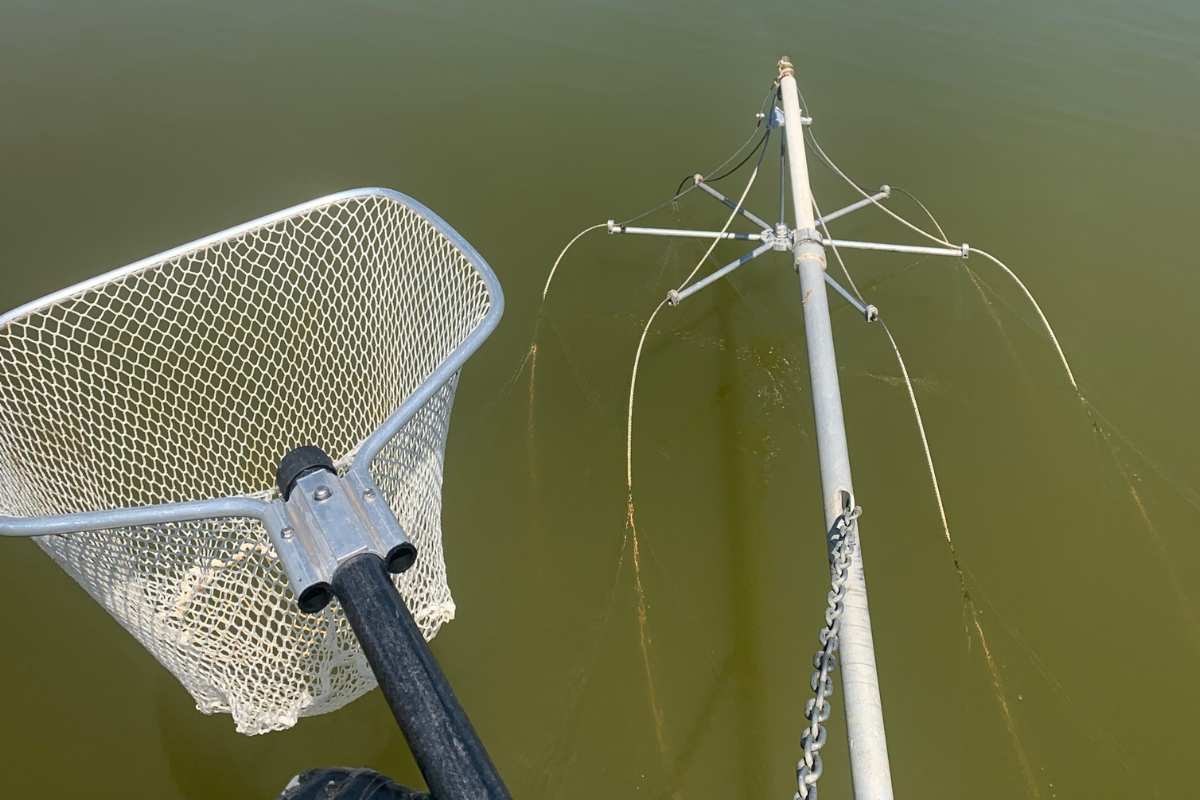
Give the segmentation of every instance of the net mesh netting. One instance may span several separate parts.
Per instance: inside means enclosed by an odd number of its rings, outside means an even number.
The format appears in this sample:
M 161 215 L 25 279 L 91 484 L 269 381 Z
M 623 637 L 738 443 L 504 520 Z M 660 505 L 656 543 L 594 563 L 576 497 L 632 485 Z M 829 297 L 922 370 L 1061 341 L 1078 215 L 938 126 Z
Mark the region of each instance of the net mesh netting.
M 136 270 L 26 313 L 0 327 L 0 511 L 7 515 L 33 516 L 242 495 L 272 497 L 275 469 L 282 455 L 298 445 L 317 444 L 345 467 L 362 441 L 478 326 L 491 305 L 486 284 L 462 252 L 421 215 L 385 193 L 343 197 Z M 289 728 L 299 717 L 336 710 L 375 686 L 375 679 L 337 603 L 315 616 L 299 611 L 265 530 L 256 519 L 230 518 L 39 538 L 38 543 L 183 683 L 204 713 L 229 712 L 243 734 Z M 446 383 L 373 460 L 371 472 L 419 553 L 415 566 L 395 580 L 427 640 L 455 614 L 441 550 L 440 503 L 443 456 L 456 379 Z

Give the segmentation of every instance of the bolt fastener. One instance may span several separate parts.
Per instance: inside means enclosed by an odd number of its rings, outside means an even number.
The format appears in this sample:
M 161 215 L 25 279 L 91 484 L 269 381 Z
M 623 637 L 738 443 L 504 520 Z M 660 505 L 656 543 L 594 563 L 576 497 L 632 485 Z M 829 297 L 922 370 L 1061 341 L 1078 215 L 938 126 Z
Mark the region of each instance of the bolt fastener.
M 368 488 L 364 490 L 362 495 L 364 500 L 368 501 L 372 501 L 375 499 L 376 495 L 373 489 Z
M 281 529 L 281 534 L 283 538 L 289 540 L 293 537 L 294 533 L 294 528 L 291 526 L 286 526 Z
M 332 495 L 331 489 L 327 486 L 321 485 L 313 492 L 313 500 L 320 502 L 329 499 Z

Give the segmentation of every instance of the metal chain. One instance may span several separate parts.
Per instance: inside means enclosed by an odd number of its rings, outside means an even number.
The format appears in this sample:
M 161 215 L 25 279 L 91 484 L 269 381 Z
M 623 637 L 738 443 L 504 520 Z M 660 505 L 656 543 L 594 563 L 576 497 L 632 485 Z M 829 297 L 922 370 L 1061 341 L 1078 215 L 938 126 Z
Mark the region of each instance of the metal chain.
M 845 511 L 835 522 L 834 531 L 835 543 L 830 556 L 831 568 L 831 590 L 828 594 L 828 607 L 825 612 L 825 626 L 820 630 L 819 639 L 822 646 L 816 653 L 813 660 L 815 671 L 811 678 L 810 685 L 816 696 L 808 700 L 805 709 L 805 716 L 810 722 L 801 739 L 804 754 L 797 766 L 798 790 L 792 800 L 817 800 L 817 781 L 821 776 L 823 768 L 819 752 L 827 742 L 827 730 L 824 726 L 832 711 L 828 698 L 833 694 L 833 681 L 831 675 L 836 666 L 836 653 L 839 643 L 838 637 L 854 543 L 854 522 L 862 513 L 861 507 L 854 506 Z

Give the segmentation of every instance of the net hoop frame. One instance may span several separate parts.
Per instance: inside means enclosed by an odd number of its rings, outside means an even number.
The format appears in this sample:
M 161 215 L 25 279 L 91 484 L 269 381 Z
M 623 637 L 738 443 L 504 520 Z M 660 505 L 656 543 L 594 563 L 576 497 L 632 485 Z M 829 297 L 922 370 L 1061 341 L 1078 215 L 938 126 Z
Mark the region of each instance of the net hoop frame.
M 228 240 L 334 203 L 357 198 L 385 197 L 407 208 L 432 226 L 454 246 L 481 277 L 489 297 L 489 310 L 473 330 L 412 393 L 362 442 L 347 471 L 365 471 L 386 444 L 452 378 L 497 326 L 504 311 L 504 298 L 498 277 L 479 253 L 441 217 L 419 201 L 394 190 L 380 187 L 365 187 L 331 194 L 260 217 L 102 274 L 36 299 L 0 315 L 0 328 L 42 309 L 81 295 L 103 285 Z M 146 505 L 59 515 L 23 517 L 0 515 L 0 537 L 32 537 L 228 517 L 249 517 L 267 524 L 272 516 L 272 502 L 242 495 L 197 501 Z

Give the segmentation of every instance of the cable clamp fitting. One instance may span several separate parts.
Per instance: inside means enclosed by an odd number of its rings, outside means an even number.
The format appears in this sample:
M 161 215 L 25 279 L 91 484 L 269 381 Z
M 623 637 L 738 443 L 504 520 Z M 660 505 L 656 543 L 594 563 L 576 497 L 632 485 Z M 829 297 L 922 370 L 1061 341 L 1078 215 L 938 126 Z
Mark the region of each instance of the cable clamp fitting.
M 970 248 L 966 242 L 961 245 L 962 258 L 965 259 L 969 258 Z
M 792 232 L 792 247 L 795 249 L 806 243 L 815 244 L 819 246 L 823 246 L 823 239 L 819 233 L 814 229 L 809 228 L 796 230 Z
M 670 290 L 667 294 L 667 303 L 673 307 L 677 307 L 681 301 L 679 294 L 677 290 Z
M 785 251 L 790 249 L 791 243 L 790 233 L 785 223 L 777 223 L 774 230 L 763 230 L 763 244 L 770 243 L 774 251 Z

